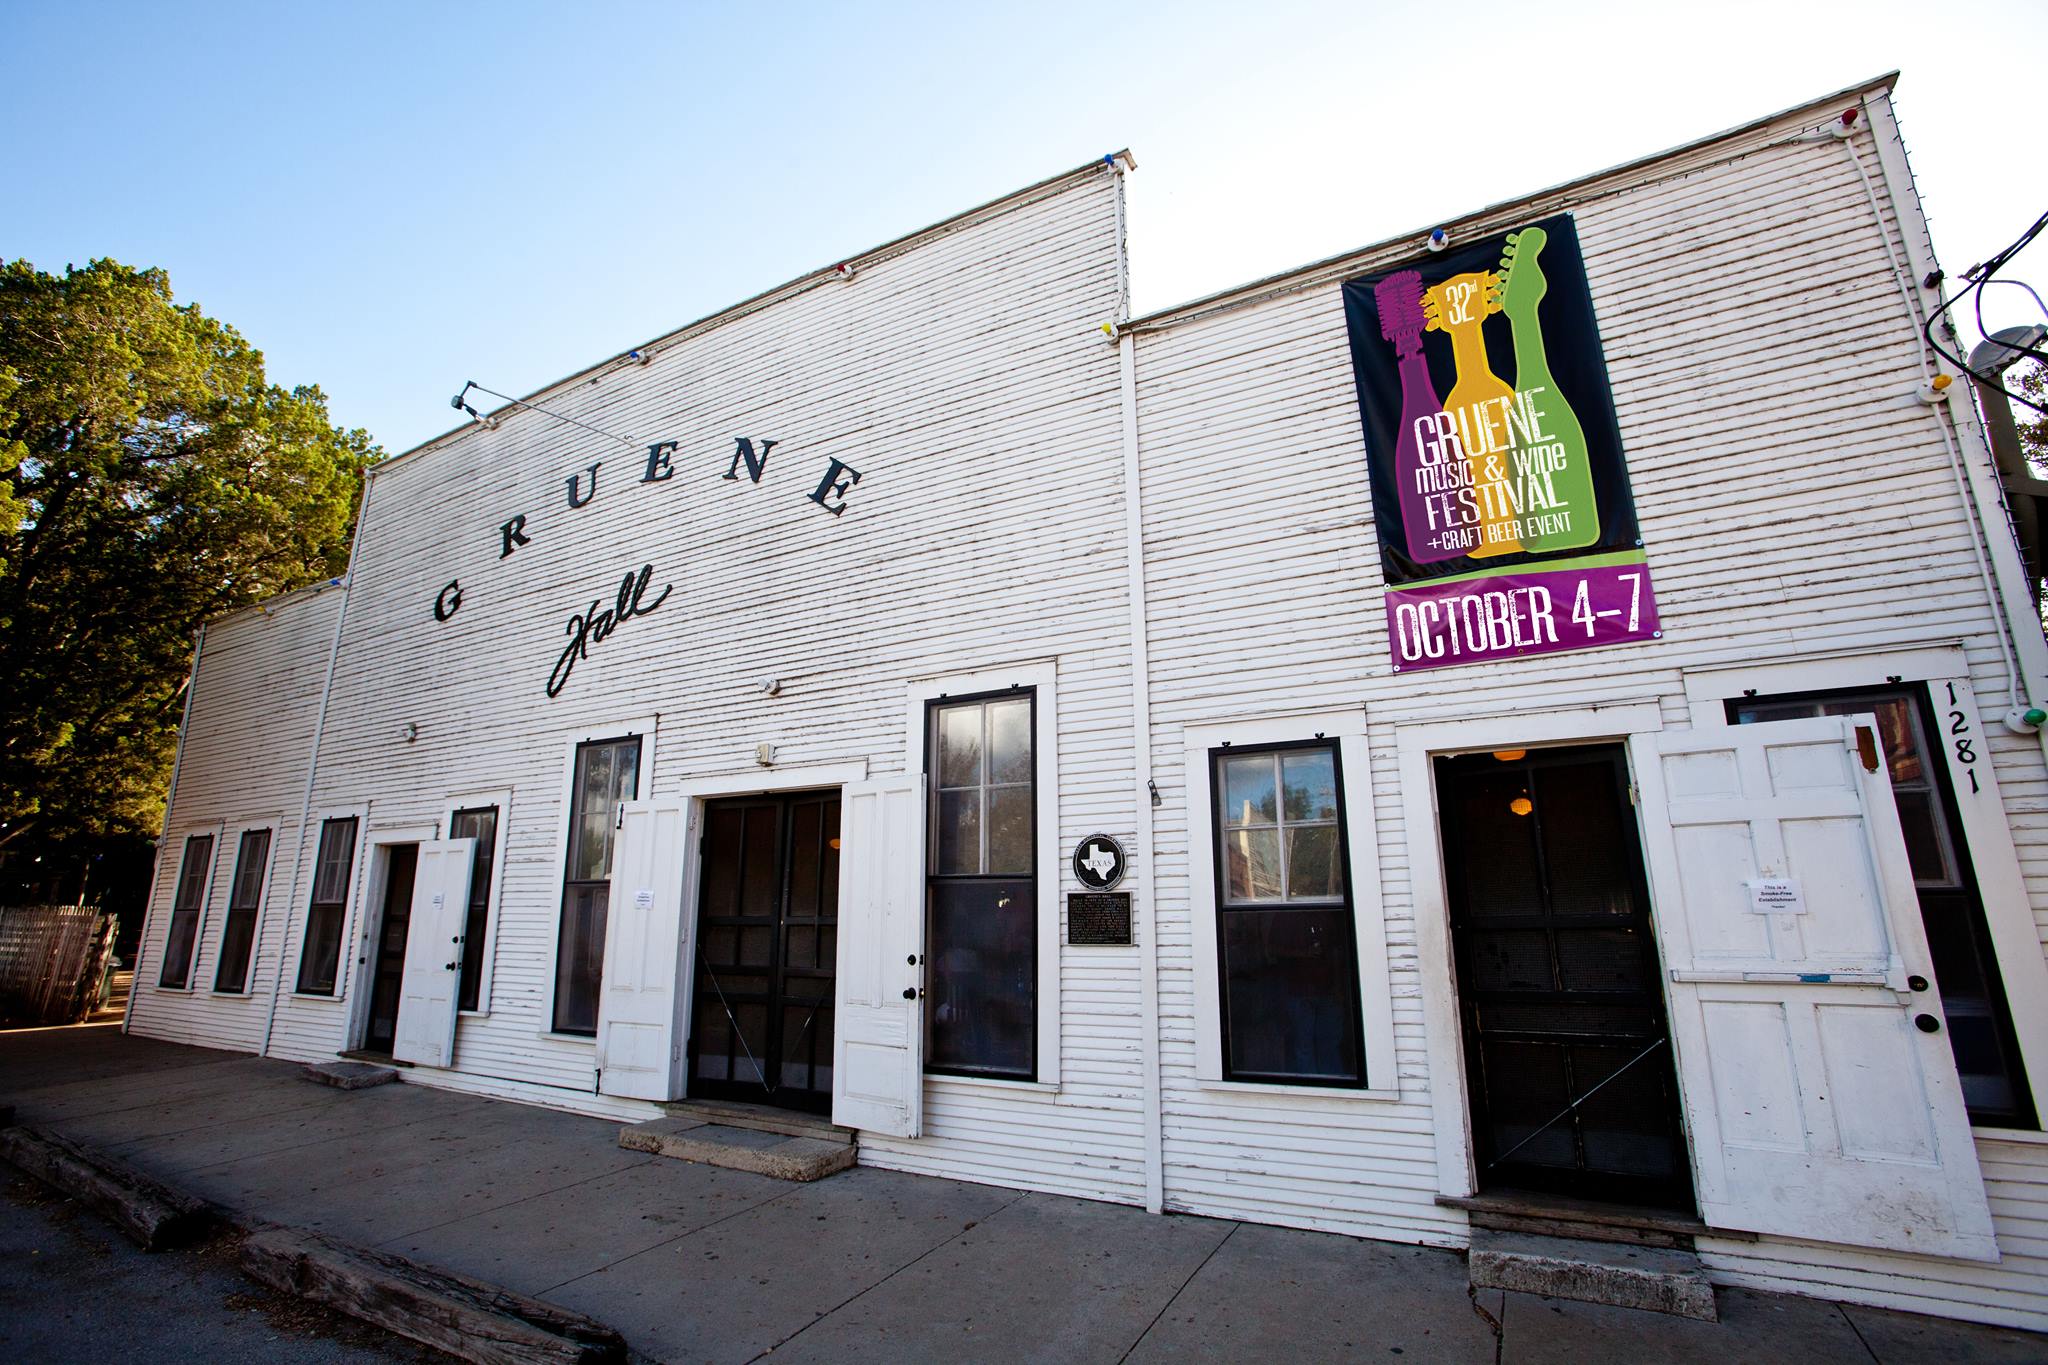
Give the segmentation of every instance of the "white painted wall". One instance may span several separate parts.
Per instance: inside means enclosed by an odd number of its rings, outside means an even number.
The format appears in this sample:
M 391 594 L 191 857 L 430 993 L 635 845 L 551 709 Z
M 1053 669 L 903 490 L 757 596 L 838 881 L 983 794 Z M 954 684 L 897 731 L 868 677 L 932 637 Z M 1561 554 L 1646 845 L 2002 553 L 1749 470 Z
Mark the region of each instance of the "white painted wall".
M 260 1050 L 286 914 L 304 783 L 332 634 L 346 592 L 324 583 L 209 624 L 195 670 L 190 708 L 182 734 L 178 778 L 140 942 L 130 1026 L 135 1031 L 177 1041 L 250 1051 Z M 241 829 L 270 828 L 272 837 L 247 992 L 236 996 L 213 992 Z M 173 892 L 188 835 L 215 834 L 214 865 L 187 990 L 158 987 Z
M 1931 410 L 1913 398 L 1922 371 L 1882 234 L 1904 237 L 1888 200 L 1882 228 L 1837 142 L 1774 145 L 1835 113 L 1832 105 L 1453 224 L 1464 241 L 1569 208 L 1577 219 L 1663 626 L 1661 641 L 1399 677 L 1390 670 L 1381 578 L 1339 282 L 1413 253 L 1408 242 L 1306 273 L 1288 289 L 1214 301 L 1136 324 L 1154 769 L 1166 802 L 1156 815 L 1165 1205 L 1173 1209 L 1441 1245 L 1465 1243 L 1465 1216 L 1434 1201 L 1464 1176 L 1445 1169 L 1438 1115 L 1465 1102 L 1452 1067 L 1430 1065 L 1458 1047 L 1427 1035 L 1425 999 L 1449 986 L 1426 966 L 1417 917 L 1415 860 L 1437 857 L 1431 831 L 1411 828 L 1398 768 L 1400 727 L 1575 708 L 1646 705 L 1654 725 L 1685 727 L 1687 670 L 1958 642 L 1985 715 L 2002 714 L 2007 683 L 1991 607 L 1971 557 L 1971 525 Z M 1188 807 L 1205 789 L 1183 760 L 1183 736 L 1199 727 L 1302 710 L 1365 709 L 1372 771 L 1347 774 L 1354 809 L 1370 807 L 1377 826 L 1400 1098 L 1302 1099 L 1226 1092 L 1198 1079 L 1190 878 L 1210 876 L 1205 848 L 1187 848 Z M 1708 1242 L 1702 1254 L 1723 1280 L 2048 1327 L 2048 1145 L 1983 1135 L 1978 1142 L 2005 1261 L 1996 1266 L 1868 1254 L 1817 1244 Z M 2042 749 L 1991 724 L 1987 732 L 2034 908 L 2048 902 Z M 1880 188 L 1879 140 L 1896 136 L 1881 92 L 1853 146 Z M 2009 899 L 1990 914 L 2036 921 Z

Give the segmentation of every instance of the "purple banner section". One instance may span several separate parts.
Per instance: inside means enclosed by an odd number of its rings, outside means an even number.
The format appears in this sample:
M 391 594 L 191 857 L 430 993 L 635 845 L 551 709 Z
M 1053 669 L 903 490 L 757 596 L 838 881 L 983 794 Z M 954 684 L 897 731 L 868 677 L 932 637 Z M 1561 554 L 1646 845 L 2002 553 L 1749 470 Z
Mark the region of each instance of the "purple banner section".
M 1612 645 L 1657 636 L 1659 623 L 1647 565 L 1639 563 L 1562 565 L 1434 585 L 1424 584 L 1387 589 L 1386 604 L 1390 644 L 1397 672 Z

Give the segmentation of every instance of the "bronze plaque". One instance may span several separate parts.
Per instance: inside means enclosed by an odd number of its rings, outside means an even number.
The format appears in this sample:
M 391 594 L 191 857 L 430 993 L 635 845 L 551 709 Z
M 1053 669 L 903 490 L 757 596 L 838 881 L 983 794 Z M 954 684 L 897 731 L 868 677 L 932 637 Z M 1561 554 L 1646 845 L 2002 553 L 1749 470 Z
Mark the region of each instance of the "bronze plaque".
M 1130 892 L 1092 892 L 1088 893 L 1069 893 L 1067 898 L 1068 944 L 1083 946 L 1129 946 L 1132 942 L 1132 917 Z

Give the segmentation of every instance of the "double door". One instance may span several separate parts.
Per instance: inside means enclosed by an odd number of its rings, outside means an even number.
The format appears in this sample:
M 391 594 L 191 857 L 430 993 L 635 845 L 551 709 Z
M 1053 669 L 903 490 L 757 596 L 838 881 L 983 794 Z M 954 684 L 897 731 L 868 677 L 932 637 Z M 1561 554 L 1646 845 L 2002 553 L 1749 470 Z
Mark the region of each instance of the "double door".
M 708 802 L 705 807 L 691 1015 L 689 1093 L 693 1097 L 738 1099 L 821 1113 L 831 1109 L 839 888 L 840 798 L 834 791 L 766 795 Z

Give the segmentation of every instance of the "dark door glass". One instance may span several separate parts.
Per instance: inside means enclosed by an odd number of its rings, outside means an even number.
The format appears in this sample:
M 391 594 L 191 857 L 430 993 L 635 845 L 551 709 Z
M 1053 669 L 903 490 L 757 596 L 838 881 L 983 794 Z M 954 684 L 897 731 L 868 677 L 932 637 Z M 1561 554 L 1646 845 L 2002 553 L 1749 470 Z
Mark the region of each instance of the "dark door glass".
M 611 868 L 620 804 L 637 798 L 640 740 L 633 737 L 579 745 L 572 795 L 563 906 L 557 952 L 553 1028 L 558 1032 L 591 1036 L 596 1033 L 608 914 Z
M 494 864 L 498 811 L 496 807 L 463 810 L 456 812 L 450 823 L 450 837 L 455 838 L 471 837 L 475 842 L 462 950 L 458 1007 L 467 1011 L 480 1008 L 480 988 L 487 931 L 488 908 Z
M 1877 719 L 1947 1027 L 1970 1120 L 1975 1125 L 2030 1129 L 2039 1126 L 1989 933 L 1988 923 L 1945 767 L 1927 738 L 1936 731 L 1932 701 L 1924 687 L 1896 687 L 1791 697 L 1745 698 L 1727 702 L 1728 718 L 1739 724 L 1870 712 Z
M 1626 771 L 1620 749 L 1601 747 L 1488 753 L 1436 760 L 1436 775 L 1455 964 L 1481 1188 L 1531 1188 L 1615 1201 L 1691 1209 L 1690 1178 L 1639 845 L 1626 794 Z
M 373 972 L 364 1050 L 389 1054 L 394 1044 L 418 854 L 417 845 L 392 845 Z
M 735 1098 L 824 1113 L 830 1111 L 837 938 L 839 798 L 831 792 L 711 802 L 706 809 L 692 1015 L 690 1093 L 694 1096 Z

